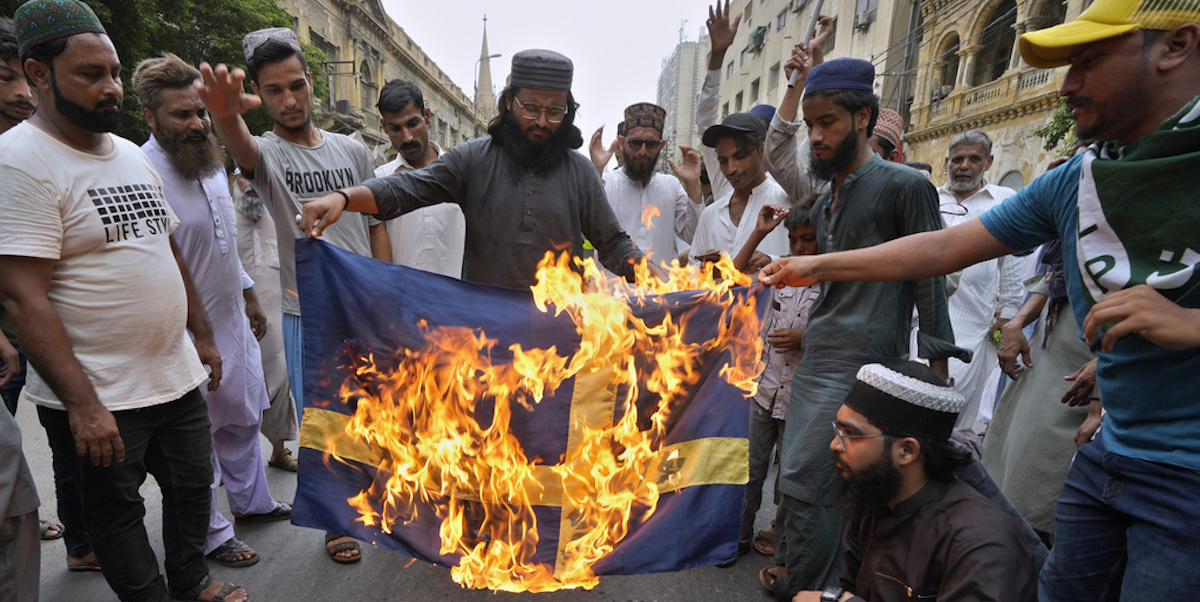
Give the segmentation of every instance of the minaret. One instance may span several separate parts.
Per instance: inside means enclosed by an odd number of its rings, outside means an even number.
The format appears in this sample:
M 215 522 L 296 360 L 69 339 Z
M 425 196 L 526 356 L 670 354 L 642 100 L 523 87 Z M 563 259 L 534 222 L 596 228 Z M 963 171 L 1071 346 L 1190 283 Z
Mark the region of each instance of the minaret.
M 475 95 L 476 110 L 479 120 L 486 124 L 496 115 L 496 97 L 493 87 L 490 69 L 490 53 L 488 47 L 486 25 L 487 18 L 485 14 L 483 18 L 484 24 L 481 52 L 479 62 L 478 82 Z

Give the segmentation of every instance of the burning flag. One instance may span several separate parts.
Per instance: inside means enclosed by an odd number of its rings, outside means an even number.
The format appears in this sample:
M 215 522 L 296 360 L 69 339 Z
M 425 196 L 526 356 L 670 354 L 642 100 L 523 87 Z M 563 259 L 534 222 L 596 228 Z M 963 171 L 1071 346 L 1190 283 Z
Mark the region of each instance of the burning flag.
M 672 283 L 651 282 L 658 294 L 587 293 L 579 272 L 601 279 L 593 264 L 575 265 L 566 256 L 544 260 L 532 292 L 470 283 L 361 257 L 318 241 L 296 241 L 297 270 L 303 311 L 306 397 L 293 523 L 345 534 L 426 561 L 452 566 L 452 578 L 467 587 L 536 592 L 595 585 L 599 574 L 661 573 L 733 560 L 748 473 L 747 410 L 761 349 L 759 317 L 766 289 L 733 286 L 745 277 L 722 265 L 724 283 L 707 283 L 709 290 L 666 292 L 672 288 L 697 288 L 705 284 L 698 270 L 674 267 Z

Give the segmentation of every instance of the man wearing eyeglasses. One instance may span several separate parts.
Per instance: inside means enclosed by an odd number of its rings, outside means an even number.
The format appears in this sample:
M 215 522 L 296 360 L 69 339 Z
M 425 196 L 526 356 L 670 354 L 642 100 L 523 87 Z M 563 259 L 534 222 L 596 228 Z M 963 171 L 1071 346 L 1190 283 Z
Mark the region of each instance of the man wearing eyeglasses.
M 975 356 L 969 364 L 952 358 L 947 367 L 954 386 L 966 399 L 966 406 L 959 416 L 957 429 L 970 429 L 974 427 L 982 406 L 990 420 L 992 402 L 982 403 L 983 392 L 996 364 L 996 348 L 992 343 L 992 334 L 1014 316 L 1024 300 L 1023 263 L 1018 257 L 1007 255 L 968 267 L 962 271 L 956 291 L 949 299 L 949 314 L 956 344 L 972 350 Z M 1016 193 L 1012 189 L 989 183 L 985 176 L 993 161 L 991 139 L 981 130 L 968 130 L 952 138 L 945 164 L 948 182 L 937 190 L 943 219 L 948 227 L 963 223 L 981 215 Z
M 488 127 L 489 136 L 460 144 L 423 169 L 393 174 L 334 192 L 305 205 L 301 229 L 317 237 L 339 219 L 344 210 L 374 213 L 388 219 L 436 203 L 458 203 L 466 216 L 467 232 L 462 274 L 465 280 L 514 288 L 527 288 L 535 284 L 537 265 L 547 252 L 582 255 L 584 238 L 593 244 L 605 269 L 630 279 L 633 274 L 632 263 L 643 255 L 620 226 L 608 203 L 594 164 L 574 150 L 582 146 L 582 134 L 573 124 L 578 106 L 570 92 L 574 65 L 565 55 L 547 50 L 525 50 L 513 56 L 510 83 L 499 97 L 498 115 Z
M 682 147 L 683 166 L 668 162 L 678 178 L 657 172 L 655 168 L 667 143 L 662 137 L 666 114 L 664 109 L 650 103 L 637 103 L 625 109 L 625 131 L 606 152 L 601 143 L 602 127 L 593 135 L 589 149 L 592 160 L 603 180 L 607 198 L 622 227 L 639 247 L 654 262 L 668 262 L 678 255 L 676 236 L 689 244 L 692 240 L 698 219 L 703 208 L 703 199 L 700 183 L 700 157 L 694 148 Z M 624 158 L 623 165 L 605 176 L 603 170 L 616 149 Z
M 838 583 L 821 591 L 800 591 L 793 602 L 884 601 L 921 599 L 1031 601 L 1036 598 L 1036 560 L 1015 519 L 956 475 L 971 462 L 970 452 L 950 440 L 957 416 L 965 399 L 924 365 L 913 361 L 863 365 L 833 422 L 833 435 L 827 446 L 832 451 L 837 467 L 835 490 L 838 503 L 848 521 L 841 548 L 846 563 Z

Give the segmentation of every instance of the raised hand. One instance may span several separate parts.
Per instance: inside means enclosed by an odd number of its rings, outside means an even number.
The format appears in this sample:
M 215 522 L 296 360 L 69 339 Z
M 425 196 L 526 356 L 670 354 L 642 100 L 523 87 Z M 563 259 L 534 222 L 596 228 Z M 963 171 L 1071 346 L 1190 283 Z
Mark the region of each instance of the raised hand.
M 602 125 L 592 134 L 589 146 L 589 152 L 592 162 L 600 173 L 602 174 L 605 167 L 611 159 L 618 147 L 620 140 L 616 139 L 606 149 L 602 143 L 602 138 L 604 126 Z
M 229 69 L 225 64 L 218 64 L 215 69 L 207 61 L 200 64 L 201 81 L 195 85 L 201 99 L 210 115 L 217 118 L 238 116 L 262 104 L 261 98 L 255 95 L 246 93 L 243 86 L 245 73 L 241 68 Z
M 699 182 L 700 178 L 702 161 L 700 155 L 693 147 L 682 145 L 678 146 L 682 154 L 682 164 L 677 164 L 672 160 L 668 158 L 668 164 L 673 173 L 682 180 L 686 182 L 691 181 Z
M 730 1 L 726 0 L 723 9 L 719 0 L 714 5 L 709 7 L 709 16 L 706 22 L 713 55 L 719 54 L 723 56 L 726 51 L 733 43 L 736 32 L 742 16 L 740 12 L 730 23 Z
M 767 234 L 774 230 L 785 218 L 790 211 L 778 205 L 768 204 L 761 208 L 757 217 L 756 230 L 761 233 Z

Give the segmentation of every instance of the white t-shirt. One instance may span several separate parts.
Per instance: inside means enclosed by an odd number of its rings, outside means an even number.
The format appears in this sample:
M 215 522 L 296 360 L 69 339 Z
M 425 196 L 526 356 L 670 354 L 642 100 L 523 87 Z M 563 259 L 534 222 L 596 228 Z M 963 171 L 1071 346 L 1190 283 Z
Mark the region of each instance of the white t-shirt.
M 762 183 L 752 189 L 749 199 L 738 224 L 733 223 L 729 213 L 729 204 L 734 191 L 730 187 L 726 194 L 702 211 L 692 242 L 690 258 L 692 263 L 698 263 L 697 257 L 713 250 L 736 257 L 748 240 L 756 227 L 759 212 L 767 205 L 771 204 L 786 208 L 790 206 L 787 194 L 768 172 Z M 757 250 L 775 259 L 785 255 L 790 251 L 786 229 L 780 226 L 771 231 L 758 245 Z
M 3 192 L 4 217 L 0 221 L 0 254 L 55 260 L 48 297 L 65 328 L 73 352 L 105 407 L 113 411 L 141 408 L 176 400 L 208 378 L 186 331 L 187 299 L 180 272 L 170 246 L 169 235 L 179 222 L 162 195 L 162 181 L 140 149 L 130 141 L 112 135 L 113 151 L 103 157 L 74 150 L 26 121 L 0 136 L 0 188 Z M 66 409 L 31 365 L 22 397 L 47 408 Z
M 465 242 L 466 220 L 461 208 L 456 203 L 439 203 L 411 211 L 385 222 L 392 252 L 393 263 L 461 279 Z M 403 156 L 398 154 L 394 160 L 375 169 L 374 174 L 377 179 L 394 173 L 416 171 Z M 430 142 L 440 158 L 442 151 L 436 144 Z

